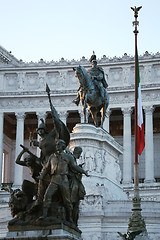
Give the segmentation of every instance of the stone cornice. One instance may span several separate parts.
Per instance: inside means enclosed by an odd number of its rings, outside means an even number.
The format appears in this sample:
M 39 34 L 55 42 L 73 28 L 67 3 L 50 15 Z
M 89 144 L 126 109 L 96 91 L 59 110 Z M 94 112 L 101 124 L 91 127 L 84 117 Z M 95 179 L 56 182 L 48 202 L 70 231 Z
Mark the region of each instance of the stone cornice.
M 10 91 L 8 92 L 0 91 L 0 98 L 5 98 L 5 97 L 9 98 L 14 97 L 29 97 L 27 96 L 34 97 L 41 97 L 46 96 L 46 92 L 44 91 L 38 90 L 40 91 Z M 107 90 L 109 94 L 117 94 L 134 92 L 134 86 L 125 86 L 123 87 L 109 87 Z M 65 90 L 67 89 L 63 89 L 59 90 L 51 90 L 51 96 L 75 96 L 76 93 L 77 95 L 77 91 L 76 89 L 72 90 L 74 89 Z M 146 85 L 141 85 L 141 90 L 142 92 L 149 91 L 155 91 L 160 90 L 160 84 L 144 84 Z
M 28 69 L 32 69 L 34 70 L 35 68 L 41 70 L 41 69 L 45 69 L 45 70 L 53 68 L 60 69 L 66 69 L 74 67 L 72 66 L 82 65 L 86 67 L 90 67 L 91 65 L 89 61 L 89 60 L 84 57 L 83 57 L 79 60 L 65 60 L 64 58 L 60 58 L 62 59 L 58 61 L 51 60 L 53 61 L 44 61 L 43 59 L 39 59 L 41 60 L 37 62 L 23 62 L 22 60 L 18 61 L 15 57 L 10 54 L 9 56 L 12 57 L 12 62 L 16 63 L 16 67 L 14 66 L 2 66 L 2 70 L 14 70 L 14 67 L 17 72 L 17 68 L 18 67 L 19 68 L 20 67 L 19 71 L 22 71 Z M 122 57 L 116 57 L 116 56 L 112 58 L 106 57 L 105 55 L 101 58 L 96 60 L 100 66 L 106 65 L 104 66 L 112 66 L 124 64 L 133 64 L 134 66 L 134 56 L 130 56 L 125 53 Z M 139 58 L 140 64 L 147 63 L 151 62 L 153 64 L 154 60 L 155 62 L 160 61 L 160 53 L 158 52 L 155 54 L 151 54 L 146 51 L 144 54 L 139 56 Z M 10 62 L 10 58 L 6 55 L 8 51 L 6 51 L 5 55 Z
M 25 65 L 29 65 L 34 66 L 32 65 L 39 66 L 44 66 L 48 65 L 59 66 L 63 66 L 63 68 L 66 64 L 66 66 L 71 65 L 90 65 L 90 64 L 89 60 L 84 57 L 83 57 L 79 60 L 65 60 L 64 58 L 60 58 L 62 59 L 58 61 L 45 61 L 42 59 L 41 58 L 39 62 L 21 62 Z M 97 60 L 99 64 L 107 63 L 111 63 L 120 62 L 118 63 L 129 62 L 134 61 L 134 56 L 127 55 L 127 53 L 126 53 L 121 57 L 116 57 L 116 56 L 112 58 L 106 57 L 104 54 L 102 58 L 98 59 Z M 160 54 L 158 51 L 156 54 L 150 53 L 149 54 L 147 50 L 144 54 L 139 56 L 139 60 L 141 61 L 152 60 L 152 62 L 155 58 L 155 60 L 160 59 Z
M 25 91 L 21 92 L 17 91 L 14 91 L 10 92 L 0 92 L 0 99 L 5 97 L 10 98 L 15 97 L 13 98 L 19 97 L 17 98 L 22 97 L 46 97 L 47 95 L 45 91 Z M 52 98 L 52 96 L 59 96 L 57 97 L 66 96 L 75 96 L 75 95 L 77 92 L 77 90 L 53 90 L 50 93 Z
M 10 59 L 1 52 L 0 53 L 0 60 L 3 62 L 8 64 L 10 61 Z
M 19 65 L 20 61 L 14 57 L 11 53 L 12 52 L 9 52 L 4 48 L 1 46 L 0 47 L 0 59 L 3 61 L 1 62 L 10 66 L 7 67 L 12 67 L 13 64 L 15 66 Z

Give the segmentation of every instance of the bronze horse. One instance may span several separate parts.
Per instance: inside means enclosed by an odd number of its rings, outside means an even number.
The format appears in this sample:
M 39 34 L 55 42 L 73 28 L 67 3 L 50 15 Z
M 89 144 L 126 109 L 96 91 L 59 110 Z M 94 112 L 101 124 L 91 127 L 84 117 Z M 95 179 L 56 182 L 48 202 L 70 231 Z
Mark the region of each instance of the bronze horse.
M 101 125 L 99 126 L 103 127 L 103 125 L 105 118 L 106 111 L 109 104 L 109 96 L 106 90 L 105 91 L 105 95 L 103 100 L 102 97 L 101 97 L 97 86 L 96 85 L 94 81 L 88 73 L 86 69 L 82 66 L 78 66 L 77 68 L 73 68 L 74 72 L 75 70 L 75 75 L 78 79 L 80 87 L 78 92 L 80 97 L 81 104 L 83 109 L 84 119 L 84 123 L 86 123 L 86 109 L 88 105 L 88 107 L 90 112 L 93 120 L 96 127 L 98 126 L 98 122 L 97 115 L 101 110 Z

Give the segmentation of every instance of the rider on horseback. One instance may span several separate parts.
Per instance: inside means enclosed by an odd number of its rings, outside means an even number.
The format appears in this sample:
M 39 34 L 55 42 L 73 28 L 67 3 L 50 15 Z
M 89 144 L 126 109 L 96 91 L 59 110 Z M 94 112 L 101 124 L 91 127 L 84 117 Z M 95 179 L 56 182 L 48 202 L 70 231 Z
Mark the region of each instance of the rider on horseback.
M 97 87 L 100 93 L 100 95 L 102 98 L 102 102 L 104 102 L 105 93 L 105 89 L 103 89 L 108 87 L 108 85 L 105 79 L 104 72 L 102 68 L 98 66 L 97 65 L 96 55 L 95 55 L 93 51 L 93 54 L 90 59 L 90 61 L 92 64 L 92 68 L 88 70 L 88 73 L 92 76 L 90 77 L 94 80 L 95 84 Z
M 103 69 L 101 67 L 97 66 L 97 62 L 95 53 L 93 51 L 93 54 L 90 59 L 90 61 L 92 64 L 92 68 L 88 70 L 89 75 L 90 75 L 98 89 L 103 103 L 105 100 L 105 89 L 103 89 L 108 87 L 108 86 L 107 82 L 106 82 Z M 80 97 L 79 93 L 80 87 L 78 90 L 77 98 L 72 101 L 74 103 L 78 106 L 78 105 L 80 101 Z

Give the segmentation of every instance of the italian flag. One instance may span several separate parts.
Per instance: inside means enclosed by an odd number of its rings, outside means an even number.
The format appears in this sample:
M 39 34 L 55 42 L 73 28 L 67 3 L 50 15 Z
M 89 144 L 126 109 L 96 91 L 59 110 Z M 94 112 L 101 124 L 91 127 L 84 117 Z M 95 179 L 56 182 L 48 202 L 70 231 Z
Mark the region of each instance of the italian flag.
M 140 77 L 139 69 L 138 52 L 136 48 L 137 54 L 137 118 L 138 116 L 137 122 L 138 126 L 137 127 L 137 140 L 138 138 L 137 151 L 140 156 L 145 146 L 144 128 L 143 118 L 142 105 L 141 98 L 141 94 Z

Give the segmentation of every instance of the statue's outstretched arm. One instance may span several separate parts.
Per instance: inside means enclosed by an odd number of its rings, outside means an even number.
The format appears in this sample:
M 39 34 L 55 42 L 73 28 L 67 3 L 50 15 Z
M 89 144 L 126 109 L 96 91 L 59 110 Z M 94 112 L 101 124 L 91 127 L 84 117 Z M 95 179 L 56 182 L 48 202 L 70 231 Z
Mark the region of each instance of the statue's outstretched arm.
M 70 162 L 69 160 L 70 164 L 71 168 L 72 168 L 77 172 L 82 174 L 86 174 L 84 175 L 89 176 L 87 171 L 86 171 L 81 167 L 78 165 L 77 164 L 74 159 L 74 158 L 70 156 Z
M 25 162 L 20 160 L 22 159 L 21 158 L 22 156 L 26 151 L 23 149 L 19 154 L 17 157 L 15 162 L 20 165 L 23 166 L 27 166 Z

